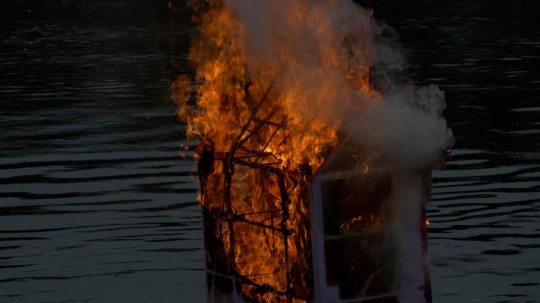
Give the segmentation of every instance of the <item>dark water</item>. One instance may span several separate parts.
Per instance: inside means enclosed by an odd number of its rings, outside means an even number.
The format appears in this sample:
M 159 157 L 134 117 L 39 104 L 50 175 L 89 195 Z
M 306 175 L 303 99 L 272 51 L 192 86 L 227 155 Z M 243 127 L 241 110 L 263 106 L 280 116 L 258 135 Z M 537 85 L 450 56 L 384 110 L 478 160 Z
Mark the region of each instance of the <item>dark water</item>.
M 190 153 L 180 154 L 180 143 L 191 145 L 182 137 L 183 125 L 176 121 L 167 86 L 178 73 L 172 66 L 171 59 L 185 65 L 188 34 L 192 30 L 186 14 L 169 14 L 166 1 L 146 0 L 115 1 L 7 0 L 0 3 L 0 302 L 204 302 L 204 290 L 201 218 L 196 200 L 197 185 Z M 417 84 L 438 84 L 446 93 L 448 105 L 446 116 L 457 137 L 454 158 L 445 171 L 435 173 L 433 202 L 428 206 L 432 282 L 435 302 L 540 302 L 540 27 L 537 15 L 540 8 L 536 1 L 386 1 L 375 5 L 377 16 L 396 28 L 409 52 L 410 72 Z

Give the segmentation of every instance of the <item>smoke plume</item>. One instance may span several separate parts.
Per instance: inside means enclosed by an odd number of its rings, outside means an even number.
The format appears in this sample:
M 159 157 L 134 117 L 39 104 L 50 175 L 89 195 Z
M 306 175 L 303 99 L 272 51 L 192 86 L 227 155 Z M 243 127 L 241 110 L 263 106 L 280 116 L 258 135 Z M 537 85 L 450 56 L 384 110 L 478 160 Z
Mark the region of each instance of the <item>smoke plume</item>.
M 394 30 L 382 22 L 374 22 L 374 38 L 365 32 L 366 23 L 370 23 L 369 16 L 361 14 L 357 5 L 351 1 L 313 1 L 295 0 L 281 1 L 263 0 L 255 1 L 227 0 L 227 4 L 233 9 L 242 26 L 242 32 L 238 35 L 245 35 L 250 60 L 249 69 L 252 74 L 265 74 L 268 66 L 277 68 L 279 90 L 287 95 L 291 107 L 309 117 L 322 119 L 331 122 L 342 119 L 342 127 L 358 141 L 375 147 L 386 156 L 407 167 L 422 167 L 434 163 L 440 155 L 441 150 L 453 146 L 453 136 L 442 114 L 446 106 L 443 92 L 436 86 L 414 87 L 404 73 L 406 63 Z M 372 81 L 383 93 L 378 101 L 370 100 L 371 96 L 359 95 L 351 84 L 351 72 L 360 65 L 369 65 L 369 60 L 373 63 Z M 346 114 L 351 105 L 360 104 L 365 107 L 352 116 Z M 304 17 L 299 22 L 299 15 Z

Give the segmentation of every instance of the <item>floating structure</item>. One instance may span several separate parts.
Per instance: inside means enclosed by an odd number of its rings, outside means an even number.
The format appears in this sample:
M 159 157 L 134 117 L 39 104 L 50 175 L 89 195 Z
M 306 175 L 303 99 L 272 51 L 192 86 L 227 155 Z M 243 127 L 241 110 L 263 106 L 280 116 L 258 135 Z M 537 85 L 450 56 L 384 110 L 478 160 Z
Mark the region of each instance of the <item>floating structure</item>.
M 427 303 L 432 301 L 427 257 L 426 224 L 423 205 L 429 196 L 431 165 L 400 165 L 396 158 L 388 157 L 370 142 L 359 139 L 347 126 L 347 117 L 357 118 L 371 104 L 382 102 L 380 92 L 371 87 L 372 57 L 375 30 L 373 12 L 349 1 L 282 1 L 278 7 L 267 1 L 252 1 L 249 8 L 234 1 L 209 0 L 203 1 L 191 0 L 201 34 L 191 43 L 190 60 L 196 70 L 195 76 L 181 76 L 172 86 L 174 100 L 180 105 L 179 116 L 188 122 L 188 135 L 201 141 L 196 150 L 204 228 L 204 241 L 208 302 L 277 303 L 353 303 Z M 261 24 L 253 28 L 247 27 L 253 22 Z

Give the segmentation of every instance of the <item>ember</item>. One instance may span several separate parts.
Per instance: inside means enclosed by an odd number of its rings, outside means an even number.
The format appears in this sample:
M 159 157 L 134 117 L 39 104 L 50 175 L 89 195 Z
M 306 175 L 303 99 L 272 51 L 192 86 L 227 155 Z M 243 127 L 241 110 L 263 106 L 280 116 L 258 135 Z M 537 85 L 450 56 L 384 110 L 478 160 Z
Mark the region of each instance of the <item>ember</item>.
M 385 300 L 380 302 L 397 302 L 396 290 L 404 285 L 398 281 L 399 248 L 391 229 L 400 225 L 392 221 L 397 211 L 395 199 L 410 170 L 400 170 L 380 148 L 353 135 L 349 127 L 365 108 L 380 102 L 381 95 L 370 86 L 374 29 L 372 12 L 349 1 L 282 1 L 277 9 L 274 1 L 203 1 L 191 0 L 200 34 L 194 38 L 190 51 L 190 60 L 196 72 L 195 77 L 181 76 L 172 85 L 173 98 L 179 105 L 179 116 L 188 122 L 188 136 L 200 139 L 200 145 L 196 148 L 204 224 L 208 296 L 210 302 L 338 302 L 360 298 Z M 413 226 L 424 226 L 418 215 L 421 211 L 419 202 Z M 421 173 L 414 172 L 414 180 L 421 180 Z M 421 194 L 410 199 L 422 200 Z M 420 268 L 423 260 L 416 260 Z

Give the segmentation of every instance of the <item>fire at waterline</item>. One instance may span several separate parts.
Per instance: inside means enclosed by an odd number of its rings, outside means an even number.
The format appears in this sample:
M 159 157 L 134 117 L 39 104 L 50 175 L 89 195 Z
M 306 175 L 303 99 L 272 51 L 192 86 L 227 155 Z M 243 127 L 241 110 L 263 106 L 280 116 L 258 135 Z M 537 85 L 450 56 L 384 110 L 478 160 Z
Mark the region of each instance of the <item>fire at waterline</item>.
M 445 107 L 444 94 L 436 86 L 416 87 L 402 79 L 402 58 L 392 41 L 392 29 L 373 18 L 373 11 L 347 0 L 227 1 L 214 0 L 208 1 L 190 0 L 198 33 L 193 37 L 188 57 L 195 74 L 180 76 L 171 87 L 174 100 L 179 104 L 179 117 L 188 123 L 187 136 L 201 141 L 196 150 L 204 228 L 208 302 L 431 302 L 431 289 L 427 258 L 426 227 L 423 206 L 430 193 L 430 171 L 445 158 L 444 151 L 453 144 L 453 136 L 441 114 Z

